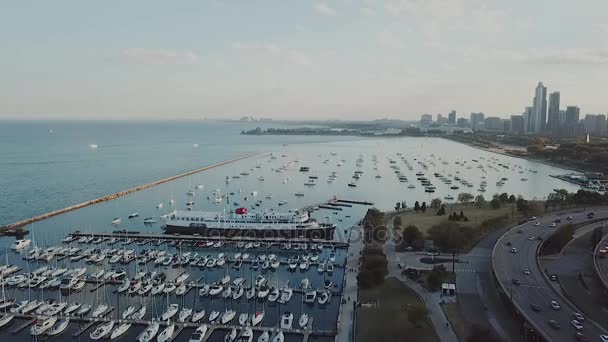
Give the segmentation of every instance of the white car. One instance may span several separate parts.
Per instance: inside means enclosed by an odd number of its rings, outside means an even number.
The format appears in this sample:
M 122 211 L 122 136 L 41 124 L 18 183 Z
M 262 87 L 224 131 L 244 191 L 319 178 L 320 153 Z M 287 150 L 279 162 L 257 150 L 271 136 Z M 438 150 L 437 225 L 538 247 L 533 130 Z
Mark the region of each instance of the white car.
M 531 236 L 527 239 L 531 241 L 535 239 L 535 237 L 533 236 Z
M 533 221 L 537 219 L 537 217 L 535 216 L 533 216 L 529 218 L 529 221 Z
M 552 223 L 548 226 L 551 227 L 556 227 L 556 223 Z
M 555 301 L 551 301 L 551 305 L 554 310 L 560 310 L 561 308 L 559 304 Z
M 512 248 L 511 249 L 511 253 L 517 253 L 517 249 L 514 247 Z
M 530 270 L 527 268 L 523 270 L 524 274 L 526 275 L 530 275 Z
M 540 225 L 540 221 L 539 223 L 538 221 L 534 223 L 534 226 L 539 226 Z
M 574 312 L 573 315 L 577 321 L 582 322 L 585 320 L 584 316 L 581 314 L 577 312 Z
M 571 324 L 576 330 L 582 330 L 583 328 L 582 324 L 578 321 L 577 320 L 573 320 L 572 319 Z
M 600 338 L 601 342 L 608 342 L 608 335 L 600 335 Z

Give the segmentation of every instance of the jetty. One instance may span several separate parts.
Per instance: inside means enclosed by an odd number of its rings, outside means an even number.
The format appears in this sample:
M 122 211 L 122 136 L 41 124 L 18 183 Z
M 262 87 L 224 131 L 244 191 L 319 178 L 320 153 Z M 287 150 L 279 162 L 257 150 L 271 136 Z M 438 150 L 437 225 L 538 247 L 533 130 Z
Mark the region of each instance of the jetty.
M 123 197 L 132 193 L 146 189 L 181 178 L 204 171 L 208 170 L 232 163 L 258 155 L 262 153 L 254 153 L 248 155 L 211 165 L 159 180 L 132 188 L 99 198 L 73 205 L 67 207 L 29 218 L 10 224 L 0 227 L 0 235 L 15 231 L 24 226 L 62 214 L 100 203 Z

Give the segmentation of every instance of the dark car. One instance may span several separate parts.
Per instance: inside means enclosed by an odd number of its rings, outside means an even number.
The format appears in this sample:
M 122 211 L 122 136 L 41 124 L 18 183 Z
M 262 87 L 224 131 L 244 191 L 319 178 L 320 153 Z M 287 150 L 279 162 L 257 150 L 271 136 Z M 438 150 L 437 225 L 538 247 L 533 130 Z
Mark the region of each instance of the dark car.
M 553 320 L 549 320 L 548 322 L 551 327 L 555 329 L 560 329 L 560 325 L 557 321 Z
M 595 213 L 591 212 L 587 214 L 588 219 L 589 218 L 593 218 L 594 216 L 594 214 Z
M 577 341 L 582 342 L 587 342 L 590 340 L 584 334 L 580 332 L 576 332 L 575 337 Z
M 530 306 L 532 310 L 536 312 L 540 312 L 541 311 L 541 307 L 539 305 L 535 304 L 531 304 Z
M 509 241 L 507 242 L 506 243 L 507 246 L 511 246 L 513 244 Z
M 557 223 L 561 223 L 561 219 L 559 218 L 557 218 L 557 220 L 556 218 L 554 222 Z
M 515 278 L 513 278 L 512 281 L 513 284 L 516 285 L 520 285 L 520 283 L 519 279 Z

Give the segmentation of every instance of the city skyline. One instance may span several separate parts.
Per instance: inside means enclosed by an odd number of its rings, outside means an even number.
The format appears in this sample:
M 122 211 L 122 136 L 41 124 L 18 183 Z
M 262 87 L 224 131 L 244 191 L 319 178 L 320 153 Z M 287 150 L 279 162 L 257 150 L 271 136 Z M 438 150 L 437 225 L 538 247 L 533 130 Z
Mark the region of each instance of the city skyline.
M 475 0 L 438 1 L 394 0 L 352 0 L 348 1 L 304 1 L 291 4 L 271 0 L 263 5 L 248 2 L 186 1 L 178 4 L 153 1 L 130 1 L 113 6 L 106 3 L 34 3 L 26 1 L 3 6 L 0 16 L 3 38 L 0 87 L 0 119 L 158 119 L 239 118 L 245 115 L 278 119 L 336 119 L 365 120 L 381 118 L 416 120 L 421 113 L 447 113 L 453 108 L 459 113 L 481 112 L 505 118 L 521 112 L 522 104 L 529 99 L 529 88 L 541 80 L 561 92 L 561 104 L 577 104 L 584 113 L 606 113 L 608 105 L 602 93 L 603 81 L 608 75 L 608 42 L 604 39 L 608 30 L 602 15 L 608 8 L 608 3 L 598 2 L 582 7 L 568 1 L 555 1 L 550 6 L 518 0 L 508 4 Z M 553 19 L 568 16 L 568 27 Z

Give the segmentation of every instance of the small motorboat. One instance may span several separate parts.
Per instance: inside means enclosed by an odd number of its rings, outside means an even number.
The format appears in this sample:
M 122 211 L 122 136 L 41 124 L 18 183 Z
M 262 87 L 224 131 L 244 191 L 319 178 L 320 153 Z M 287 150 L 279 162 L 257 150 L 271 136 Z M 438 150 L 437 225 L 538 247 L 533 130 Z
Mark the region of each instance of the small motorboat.
M 199 327 L 194 331 L 189 340 L 189 342 L 201 342 L 205 336 L 208 330 L 208 328 L 206 324 L 203 324 L 203 325 Z
M 135 212 L 130 214 L 129 213 L 128 218 L 135 218 L 139 216 L 139 213 L 138 212 Z
M 282 316 L 280 324 L 281 329 L 291 329 L 293 321 L 293 314 L 289 312 L 287 312 L 282 315 Z

